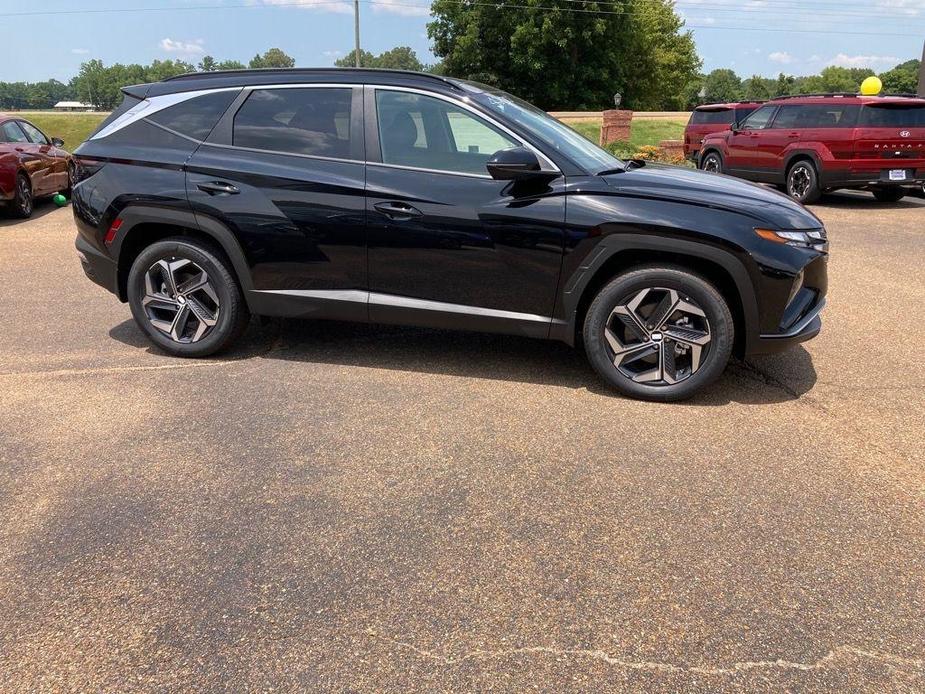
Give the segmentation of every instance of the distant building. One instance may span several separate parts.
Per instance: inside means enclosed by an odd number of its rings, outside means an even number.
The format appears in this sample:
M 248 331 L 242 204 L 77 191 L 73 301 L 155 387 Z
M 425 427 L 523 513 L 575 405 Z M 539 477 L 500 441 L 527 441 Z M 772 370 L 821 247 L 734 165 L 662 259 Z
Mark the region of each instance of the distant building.
M 94 109 L 93 105 L 76 101 L 60 101 L 53 106 L 54 110 L 59 111 L 93 111 Z

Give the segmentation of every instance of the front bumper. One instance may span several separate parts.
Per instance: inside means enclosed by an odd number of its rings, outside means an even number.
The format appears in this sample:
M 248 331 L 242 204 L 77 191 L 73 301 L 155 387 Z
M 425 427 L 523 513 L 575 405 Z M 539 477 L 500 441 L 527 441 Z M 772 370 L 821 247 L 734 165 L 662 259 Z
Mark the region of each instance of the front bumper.
M 118 270 L 116 262 L 90 245 L 82 236 L 78 235 L 75 244 L 79 260 L 86 275 L 89 279 L 118 296 Z
M 822 325 L 820 314 L 826 304 L 826 300 L 823 295 L 814 305 L 810 307 L 796 323 L 785 332 L 770 334 L 761 334 L 756 342 L 749 351 L 750 354 L 767 354 L 782 351 L 792 346 L 811 339 L 820 333 Z

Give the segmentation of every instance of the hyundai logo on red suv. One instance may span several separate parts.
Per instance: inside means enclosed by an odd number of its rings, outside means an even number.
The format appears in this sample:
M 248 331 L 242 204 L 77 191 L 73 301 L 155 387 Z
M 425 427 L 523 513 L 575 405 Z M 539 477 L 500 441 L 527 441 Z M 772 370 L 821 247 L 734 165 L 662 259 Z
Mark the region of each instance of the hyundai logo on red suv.
M 911 133 L 911 132 L 907 130 L 902 130 L 899 134 L 901 137 L 906 138 L 910 137 Z

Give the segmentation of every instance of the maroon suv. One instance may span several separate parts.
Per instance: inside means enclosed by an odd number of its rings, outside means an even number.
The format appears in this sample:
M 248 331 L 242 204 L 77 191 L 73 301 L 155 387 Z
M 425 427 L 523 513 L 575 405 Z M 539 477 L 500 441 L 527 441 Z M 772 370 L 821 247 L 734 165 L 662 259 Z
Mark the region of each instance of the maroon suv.
M 687 158 L 696 162 L 699 154 L 702 140 L 707 135 L 717 132 L 729 130 L 734 123 L 742 120 L 761 105 L 763 101 L 740 102 L 703 105 L 695 108 L 685 129 L 684 136 L 684 153 Z
M 824 192 L 842 188 L 868 189 L 881 202 L 896 202 L 925 180 L 925 99 L 900 96 L 864 96 L 841 94 L 827 94 L 777 98 L 763 105 L 729 131 L 707 135 L 703 142 L 699 164 L 705 170 L 732 174 L 749 180 L 783 185 L 789 195 L 803 203 L 813 202 Z

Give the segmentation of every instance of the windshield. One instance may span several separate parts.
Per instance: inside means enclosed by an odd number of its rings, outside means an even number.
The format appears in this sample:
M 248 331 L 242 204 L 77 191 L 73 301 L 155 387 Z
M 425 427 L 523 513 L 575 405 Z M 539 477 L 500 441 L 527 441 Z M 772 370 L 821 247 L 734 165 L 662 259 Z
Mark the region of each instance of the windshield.
M 492 111 L 520 124 L 530 131 L 541 142 L 543 150 L 554 150 L 561 153 L 580 167 L 591 173 L 597 173 L 623 167 L 623 162 L 593 143 L 571 128 L 534 106 L 514 96 L 488 86 L 459 80 L 457 84 L 470 91 L 474 101 Z

